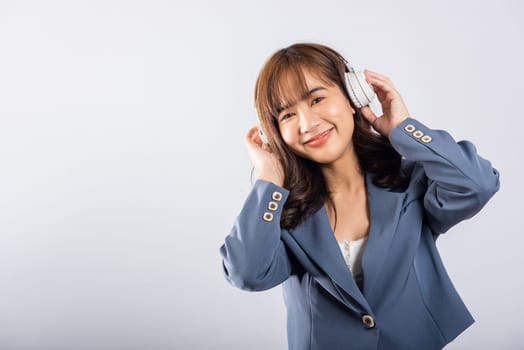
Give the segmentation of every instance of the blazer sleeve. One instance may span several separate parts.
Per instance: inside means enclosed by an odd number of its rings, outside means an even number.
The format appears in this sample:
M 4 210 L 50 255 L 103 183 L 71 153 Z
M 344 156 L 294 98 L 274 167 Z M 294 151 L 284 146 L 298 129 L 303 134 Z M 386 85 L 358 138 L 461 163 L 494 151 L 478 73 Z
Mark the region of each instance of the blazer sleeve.
M 292 267 L 288 254 L 281 238 L 280 218 L 283 206 L 289 194 L 289 191 L 270 182 L 257 180 L 250 192 L 238 216 L 230 233 L 226 238 L 224 243 L 220 248 L 225 278 L 231 284 L 241 289 L 253 291 L 267 290 L 285 281 L 291 275 Z
M 443 233 L 459 222 L 475 215 L 500 188 L 499 173 L 489 161 L 478 155 L 475 146 L 469 141 L 455 141 L 450 134 L 442 130 L 432 130 L 414 118 L 408 118 L 392 130 L 389 135 L 389 139 L 393 147 L 408 161 L 421 164 L 427 179 L 427 188 L 424 197 L 424 206 L 430 227 L 437 233 Z

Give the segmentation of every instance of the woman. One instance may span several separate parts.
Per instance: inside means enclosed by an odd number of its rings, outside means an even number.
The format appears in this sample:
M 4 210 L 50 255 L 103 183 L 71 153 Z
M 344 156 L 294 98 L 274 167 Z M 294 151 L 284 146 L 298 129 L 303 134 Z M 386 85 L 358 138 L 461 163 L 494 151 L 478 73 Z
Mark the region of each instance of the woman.
M 257 179 L 231 231 L 220 250 L 226 279 L 234 286 L 251 291 L 265 290 L 283 283 L 284 298 L 288 313 L 288 343 L 290 349 L 440 349 L 473 323 L 473 319 L 457 293 L 443 265 L 435 244 L 437 237 L 459 222 L 476 214 L 499 188 L 499 175 L 489 162 L 477 155 L 474 145 L 467 141 L 455 142 L 447 132 L 431 129 L 412 117 L 390 79 L 378 73 L 365 70 L 365 79 L 375 89 L 384 114 L 378 118 L 368 107 L 357 108 L 349 97 L 344 81 L 346 66 L 342 57 L 332 49 L 318 44 L 296 44 L 276 52 L 265 64 L 256 82 L 255 101 L 261 124 L 270 144 L 264 145 L 255 126 L 246 134 L 246 143 L 257 175 Z

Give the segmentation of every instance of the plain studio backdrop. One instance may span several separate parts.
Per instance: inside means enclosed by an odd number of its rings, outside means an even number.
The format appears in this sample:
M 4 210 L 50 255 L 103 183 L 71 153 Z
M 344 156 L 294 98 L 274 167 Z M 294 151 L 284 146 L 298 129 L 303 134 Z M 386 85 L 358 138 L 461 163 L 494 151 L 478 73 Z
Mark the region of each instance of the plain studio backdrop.
M 280 287 L 252 294 L 230 287 L 223 278 L 219 248 L 228 234 L 250 188 L 250 163 L 243 139 L 247 129 L 255 123 L 252 98 L 255 79 L 264 61 L 277 49 L 301 41 L 319 42 L 334 47 L 359 69 L 370 69 L 391 77 L 413 116 L 434 129 L 446 129 L 458 140 L 473 140 L 480 155 L 490 160 L 501 173 L 501 190 L 476 217 L 459 224 L 437 241 L 450 275 L 477 322 L 446 349 L 521 349 L 524 338 L 521 319 L 524 311 L 522 234 L 523 112 L 524 13 L 521 1 L 275 1 L 255 2 L 243 1 L 5 1 L 0 2 L 0 350 L 29 349 L 286 349 L 285 312 Z

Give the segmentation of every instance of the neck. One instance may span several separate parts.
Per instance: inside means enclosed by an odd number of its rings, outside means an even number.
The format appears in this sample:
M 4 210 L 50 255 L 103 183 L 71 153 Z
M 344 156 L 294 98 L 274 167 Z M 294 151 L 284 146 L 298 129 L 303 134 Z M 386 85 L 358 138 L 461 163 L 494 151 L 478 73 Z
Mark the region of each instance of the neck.
M 361 169 L 355 152 L 352 147 L 351 150 L 345 153 L 346 154 L 332 163 L 322 166 L 322 172 L 326 180 L 328 188 L 332 195 L 336 195 L 339 193 L 354 193 L 360 191 L 365 188 L 365 174 Z

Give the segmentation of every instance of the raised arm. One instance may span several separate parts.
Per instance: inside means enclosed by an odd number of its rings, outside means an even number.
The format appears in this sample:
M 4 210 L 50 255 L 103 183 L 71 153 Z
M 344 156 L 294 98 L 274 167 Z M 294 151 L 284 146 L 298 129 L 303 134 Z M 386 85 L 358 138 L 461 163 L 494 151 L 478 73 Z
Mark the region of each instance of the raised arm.
M 480 210 L 499 188 L 499 172 L 492 167 L 491 163 L 477 154 L 475 146 L 469 141 L 456 142 L 449 133 L 441 130 L 432 130 L 417 120 L 409 117 L 409 113 L 400 95 L 389 78 L 378 73 L 365 70 L 366 80 L 375 88 L 384 113 L 381 117 L 376 116 L 368 106 L 361 109 L 362 114 L 377 131 L 388 138 L 395 149 L 409 162 L 415 162 L 422 166 L 427 180 L 427 189 L 424 199 L 424 205 L 430 225 L 435 232 L 442 233 L 460 221 L 471 217 Z
M 285 281 L 291 273 L 291 263 L 281 238 L 280 219 L 284 203 L 288 197 L 289 191 L 282 187 L 283 179 L 283 173 L 280 161 L 262 142 L 258 133 L 258 127 L 255 126 L 248 131 L 245 137 L 245 141 L 253 166 L 259 176 L 247 198 L 230 234 L 226 237 L 225 242 L 220 249 L 223 260 L 224 273 L 228 281 L 236 287 L 247 290 L 263 290 L 271 288 Z
M 415 119 L 409 117 L 400 124 L 389 133 L 389 139 L 395 149 L 409 161 L 421 164 L 427 179 L 427 189 L 424 198 L 424 205 L 429 223 L 433 230 L 438 233 L 444 233 L 455 224 L 476 214 L 499 189 L 499 174 L 489 161 L 478 155 L 475 146 L 469 141 L 456 142 L 447 131 L 431 129 Z
M 248 196 L 240 213 L 236 220 L 231 232 L 226 238 L 220 249 L 222 257 L 225 277 L 232 285 L 245 290 L 257 291 L 271 288 L 285 281 L 291 273 L 292 266 L 284 245 L 281 239 L 280 218 L 283 206 L 289 193 L 286 189 L 267 181 L 257 180 Z

